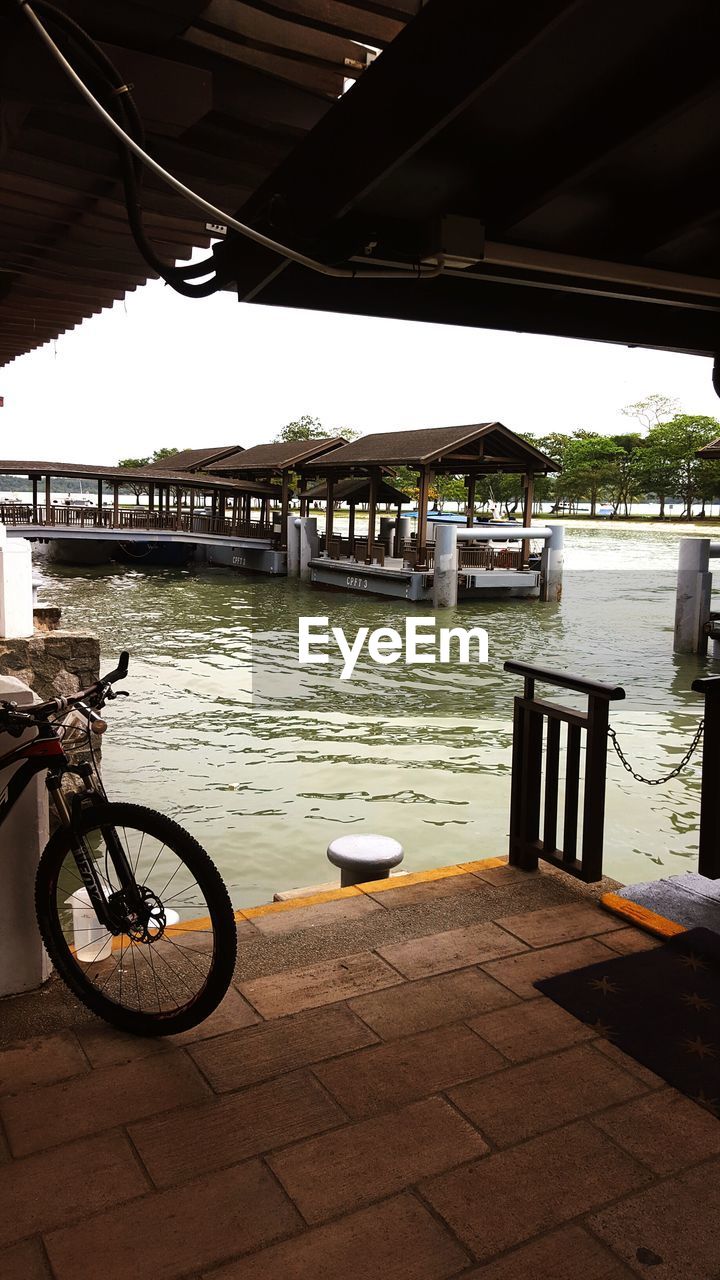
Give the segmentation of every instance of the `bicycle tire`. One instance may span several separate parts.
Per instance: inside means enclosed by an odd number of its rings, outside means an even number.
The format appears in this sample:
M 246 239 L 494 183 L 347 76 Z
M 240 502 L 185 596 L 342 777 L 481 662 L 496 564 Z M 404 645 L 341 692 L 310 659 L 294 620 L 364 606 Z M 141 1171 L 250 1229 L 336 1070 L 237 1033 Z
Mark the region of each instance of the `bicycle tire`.
M 219 1005 L 228 989 L 234 972 L 237 950 L 237 933 L 233 909 L 225 884 L 210 857 L 189 833 L 171 819 L 147 807 L 112 801 L 99 809 L 90 809 L 78 816 L 76 830 L 83 836 L 88 836 L 102 825 L 135 830 L 163 842 L 193 875 L 203 894 L 212 924 L 214 943 L 212 960 L 205 984 L 195 998 L 177 1011 L 154 1012 L 134 1010 L 104 995 L 91 983 L 69 947 L 58 910 L 59 879 L 68 855 L 72 855 L 71 834 L 65 827 L 56 831 L 43 851 L 38 866 L 35 885 L 35 907 L 40 933 L 55 970 L 74 995 L 95 1014 L 121 1030 L 141 1036 L 164 1036 L 186 1031 L 204 1021 Z

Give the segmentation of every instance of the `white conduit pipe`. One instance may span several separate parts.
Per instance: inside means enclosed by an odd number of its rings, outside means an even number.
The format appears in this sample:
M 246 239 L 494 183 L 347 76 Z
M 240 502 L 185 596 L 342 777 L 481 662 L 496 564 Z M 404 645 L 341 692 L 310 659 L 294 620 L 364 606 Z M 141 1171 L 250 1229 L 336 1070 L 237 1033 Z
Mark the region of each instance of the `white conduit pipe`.
M 482 542 L 486 541 L 501 542 L 515 540 L 539 540 L 546 541 L 551 538 L 552 532 L 551 528 L 540 526 L 523 527 L 507 526 L 480 526 L 471 528 L 463 527 L 457 527 L 457 537 L 459 541 L 475 541 Z M 438 522 L 438 526 L 442 527 L 442 522 Z
M 239 221 L 199 195 L 166 170 L 137 144 L 105 109 L 73 68 L 33 10 L 28 0 L 17 0 L 20 6 L 54 58 L 94 111 L 134 154 L 163 181 L 200 209 L 215 222 L 221 223 L 265 248 L 325 276 L 354 279 L 401 279 L 418 280 L 434 278 L 442 274 L 444 267 L 443 255 L 437 254 L 437 265 L 425 269 L 420 265 L 403 267 L 400 263 L 396 268 L 384 270 L 329 266 L 298 252 Z

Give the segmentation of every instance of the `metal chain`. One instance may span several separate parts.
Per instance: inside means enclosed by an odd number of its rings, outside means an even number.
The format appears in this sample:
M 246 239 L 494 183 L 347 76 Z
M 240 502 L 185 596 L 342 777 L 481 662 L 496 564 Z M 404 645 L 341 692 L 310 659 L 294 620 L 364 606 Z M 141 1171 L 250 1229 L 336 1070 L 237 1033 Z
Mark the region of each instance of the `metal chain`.
M 635 780 L 650 786 L 661 785 L 678 776 L 687 765 L 698 747 L 702 736 L 705 722 L 703 718 L 699 724 L 690 746 L 679 764 L 667 774 L 659 778 L 649 779 L 640 774 L 635 772 L 619 744 L 616 732 L 613 728 L 608 728 L 608 735 L 612 741 L 615 750 L 625 770 L 629 772 Z

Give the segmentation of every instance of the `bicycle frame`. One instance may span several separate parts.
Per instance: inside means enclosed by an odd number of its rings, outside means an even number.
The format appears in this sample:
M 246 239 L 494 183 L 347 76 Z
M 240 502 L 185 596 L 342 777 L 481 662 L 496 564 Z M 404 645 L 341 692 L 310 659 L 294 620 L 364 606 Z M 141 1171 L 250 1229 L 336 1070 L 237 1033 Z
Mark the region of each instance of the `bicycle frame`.
M 65 770 L 58 770 L 58 764 L 67 765 L 67 759 L 60 740 L 50 725 L 40 725 L 38 729 L 38 736 L 28 742 L 20 744 L 0 758 L 0 772 L 17 764 L 21 765 L 11 777 L 4 791 L 0 796 L 0 827 L 2 826 L 27 786 L 38 773 L 49 770 L 51 774 Z
M 93 859 L 81 835 L 76 832 L 71 811 L 61 790 L 62 776 L 68 772 L 77 772 L 86 779 L 87 794 L 102 801 L 102 797 L 89 785 L 89 774 L 70 765 L 57 732 L 50 724 L 39 723 L 37 736 L 28 742 L 22 743 L 0 758 L 0 772 L 16 764 L 20 766 L 11 777 L 0 799 L 0 829 L 27 786 L 36 775 L 47 770 L 46 784 L 61 824 L 71 832 L 73 853 L 78 870 L 100 923 L 115 935 L 121 931 L 111 917 L 106 897 Z M 132 890 L 136 888 L 134 876 L 114 828 L 101 827 L 118 878 L 123 888 Z

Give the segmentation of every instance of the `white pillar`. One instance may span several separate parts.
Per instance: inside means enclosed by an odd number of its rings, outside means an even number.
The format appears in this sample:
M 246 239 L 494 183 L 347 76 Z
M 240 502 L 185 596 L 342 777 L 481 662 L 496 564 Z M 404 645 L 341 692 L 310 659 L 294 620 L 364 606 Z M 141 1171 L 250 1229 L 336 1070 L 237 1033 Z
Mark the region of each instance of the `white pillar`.
M 0 867 L 2 876 L 0 892 L 0 997 L 16 994 L 36 988 L 49 977 L 50 965 L 40 939 L 36 921 L 34 901 L 34 879 L 40 855 L 48 839 L 48 800 L 43 774 L 36 776 L 27 787 L 0 829 Z M 23 682 L 12 677 L 0 676 L 0 698 L 17 702 L 19 706 L 27 706 L 39 700 Z M 0 756 L 24 740 L 0 734 Z M 0 795 L 4 792 L 13 770 L 0 770 Z
M 300 574 L 300 530 L 298 520 L 294 515 L 287 516 L 287 577 L 298 577 Z
M 33 597 L 31 544 L 25 539 L 8 538 L 4 524 L 0 526 L 0 638 L 21 638 L 33 635 Z
M 551 537 L 544 542 L 541 558 L 541 576 L 540 599 L 546 602 L 559 602 L 562 597 L 564 530 L 563 524 L 548 525 L 551 530 Z
M 712 582 L 712 575 L 709 568 L 711 542 L 709 538 L 682 537 L 680 541 L 676 596 L 674 640 L 674 651 L 681 653 L 696 653 L 704 656 L 707 651 L 707 637 L 705 626 L 709 620 Z
M 458 590 L 458 556 L 457 529 L 454 524 L 438 524 L 436 528 L 433 579 L 433 608 L 453 607 L 457 604 Z
M 317 518 L 304 517 L 300 521 L 299 533 L 300 537 L 300 579 L 308 582 L 311 578 L 310 561 L 318 556 L 318 545 Z

